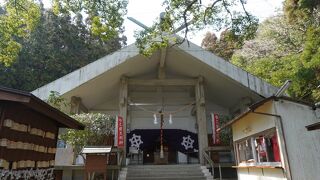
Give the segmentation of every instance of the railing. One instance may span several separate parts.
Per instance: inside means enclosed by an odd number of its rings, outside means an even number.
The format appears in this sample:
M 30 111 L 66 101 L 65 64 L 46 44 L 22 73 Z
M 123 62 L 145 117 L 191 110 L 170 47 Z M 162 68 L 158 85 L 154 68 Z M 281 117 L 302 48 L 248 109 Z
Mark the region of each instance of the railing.
M 232 147 L 228 146 L 211 146 L 206 148 L 203 153 L 203 156 L 208 164 L 212 170 L 212 174 L 213 178 L 215 176 L 214 169 L 216 167 L 218 168 L 219 172 L 219 179 L 221 180 L 222 178 L 221 164 L 220 162 L 216 163 L 211 159 L 211 153 L 214 152 L 228 152 L 232 153 Z M 222 163 L 223 167 L 231 167 L 233 163 L 231 162 L 229 163 Z
M 213 178 L 214 176 L 214 163 L 206 152 L 207 151 L 203 151 L 203 156 L 206 161 L 211 167 L 212 173 L 211 171 Z

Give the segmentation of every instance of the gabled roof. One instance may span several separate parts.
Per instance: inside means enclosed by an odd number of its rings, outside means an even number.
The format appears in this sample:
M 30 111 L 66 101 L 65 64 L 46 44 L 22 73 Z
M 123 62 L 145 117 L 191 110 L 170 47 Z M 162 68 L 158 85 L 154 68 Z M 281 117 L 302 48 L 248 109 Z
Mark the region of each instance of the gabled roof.
M 69 94 L 82 96 L 84 102 L 89 108 L 94 106 L 94 101 L 98 101 L 103 98 L 107 99 L 118 95 L 115 89 L 118 85 L 121 75 L 140 77 L 144 75 L 156 72 L 160 57 L 160 52 L 156 52 L 149 58 L 139 55 L 139 51 L 136 46 L 132 44 L 111 54 L 101 58 L 79 69 L 33 91 L 33 94 L 42 99 L 46 99 L 51 91 L 57 91 L 62 95 L 69 96 Z M 172 47 L 167 50 L 167 59 L 166 64 L 168 72 L 179 76 L 192 77 L 204 76 L 208 85 L 207 92 L 215 92 L 215 94 L 211 93 L 214 99 L 222 103 L 227 103 L 231 104 L 235 101 L 239 101 L 241 97 L 251 95 L 259 98 L 272 96 L 276 92 L 277 88 L 269 84 L 258 77 L 254 76 L 238 67 L 206 50 L 192 43 L 186 42 L 180 45 Z M 96 94 L 111 93 L 109 96 L 101 97 L 94 96 L 91 91 L 94 90 Z M 225 99 L 221 98 L 226 94 Z M 236 94 L 232 91 L 237 90 Z M 85 91 L 90 92 L 92 93 L 85 93 Z
M 13 89 L 0 86 L 0 101 L 8 101 L 17 103 L 22 104 L 35 111 L 43 115 L 48 117 L 57 122 L 59 127 L 64 127 L 76 129 L 84 129 L 84 125 L 62 112 L 56 109 L 43 101 L 32 94 L 28 92 Z

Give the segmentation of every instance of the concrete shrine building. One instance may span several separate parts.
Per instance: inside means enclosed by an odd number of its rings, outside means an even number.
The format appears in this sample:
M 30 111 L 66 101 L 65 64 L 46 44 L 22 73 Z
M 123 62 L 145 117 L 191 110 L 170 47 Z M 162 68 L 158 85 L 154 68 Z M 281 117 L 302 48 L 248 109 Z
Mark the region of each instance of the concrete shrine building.
M 231 117 L 243 111 L 247 106 L 264 98 L 273 95 L 277 89 L 259 78 L 254 76 L 196 45 L 184 43 L 180 45 L 158 51 L 149 58 L 142 56 L 135 45 L 128 46 L 112 54 L 106 56 L 42 87 L 31 92 L 42 99 L 46 99 L 51 91 L 59 92 L 68 101 L 73 101 L 71 111 L 76 112 L 100 112 L 112 115 L 121 115 L 125 121 L 124 126 L 126 134 L 126 146 L 130 147 L 130 140 L 134 135 L 138 136 L 142 135 L 142 149 L 151 151 L 155 149 L 155 143 L 159 138 L 159 124 L 154 123 L 154 112 L 163 111 L 165 123 L 164 125 L 165 133 L 169 136 L 164 138 L 174 151 L 192 150 L 202 152 L 208 145 L 208 134 L 212 134 L 211 121 L 211 112 Z M 193 143 L 189 148 L 181 145 L 183 138 L 189 136 Z M 168 124 L 169 112 L 172 116 L 172 124 Z M 202 164 L 203 160 L 200 156 L 199 160 Z M 173 138 L 178 133 L 179 137 Z
M 126 157 L 130 157 L 133 150 L 140 151 L 136 164 L 179 164 L 194 163 L 205 164 L 207 160 L 203 152 L 220 146 L 212 144 L 212 125 L 213 113 L 230 119 L 247 111 L 247 108 L 254 104 L 274 95 L 278 89 L 257 77 L 249 73 L 208 51 L 194 44 L 185 43 L 157 51 L 149 58 L 142 56 L 135 45 L 130 45 L 109 55 L 103 57 L 32 92 L 36 96 L 42 99 L 47 99 L 51 91 L 59 92 L 67 101 L 71 102 L 70 112 L 76 113 L 89 112 L 99 112 L 114 116 L 118 115 L 122 117 L 124 122 L 124 146 Z M 165 160 L 159 158 L 159 152 L 161 141 L 163 146 Z M 163 120 L 163 134 L 160 133 L 161 120 Z M 278 178 L 271 173 L 270 178 Z M 283 167 L 283 172 L 287 171 L 286 167 Z M 310 123 L 316 123 L 314 118 Z M 285 161 L 278 158 L 277 161 Z M 247 160 L 251 162 L 255 160 L 251 159 Z M 233 151 L 232 146 L 229 150 Z M 254 146 L 254 140 L 251 145 Z

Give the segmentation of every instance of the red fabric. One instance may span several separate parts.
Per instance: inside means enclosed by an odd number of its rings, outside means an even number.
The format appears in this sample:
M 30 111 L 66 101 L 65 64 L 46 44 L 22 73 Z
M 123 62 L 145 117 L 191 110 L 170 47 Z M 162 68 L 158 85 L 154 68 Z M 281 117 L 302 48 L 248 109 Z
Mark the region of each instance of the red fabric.
M 280 155 L 279 147 L 277 139 L 277 137 L 275 134 L 272 138 L 272 143 L 274 158 L 275 162 L 281 162 Z

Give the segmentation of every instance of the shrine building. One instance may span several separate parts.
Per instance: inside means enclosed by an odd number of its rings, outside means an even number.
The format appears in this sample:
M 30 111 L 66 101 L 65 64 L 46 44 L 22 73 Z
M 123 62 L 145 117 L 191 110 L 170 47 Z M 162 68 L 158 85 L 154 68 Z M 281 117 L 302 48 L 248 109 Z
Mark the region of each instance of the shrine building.
M 201 153 L 210 146 L 214 146 L 212 142 L 212 125 L 213 113 L 223 117 L 232 118 L 245 111 L 247 107 L 272 95 L 276 92 L 277 88 L 208 51 L 192 43 L 185 42 L 182 44 L 162 49 L 153 53 L 151 57 L 145 57 L 139 54 L 139 50 L 134 44 L 123 48 L 111 54 L 101 58 L 91 63 L 33 91 L 34 95 L 42 99 L 47 99 L 51 91 L 59 92 L 67 101 L 71 102 L 70 112 L 76 113 L 87 112 L 99 112 L 114 116 L 118 115 L 123 118 L 124 135 L 124 144 L 127 157 L 132 149 L 142 152 L 138 163 L 147 164 L 183 164 L 189 162 L 204 164 L 204 157 Z M 165 161 L 161 161 L 158 157 L 162 145 Z M 161 124 L 163 129 L 160 133 Z

